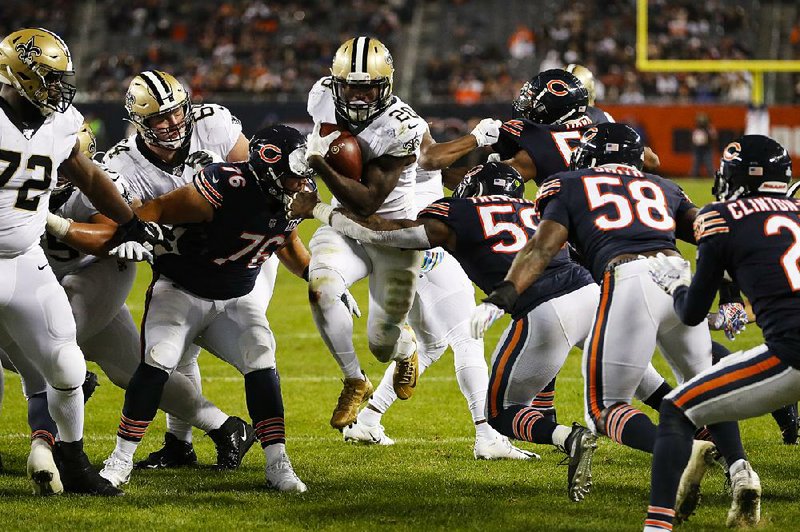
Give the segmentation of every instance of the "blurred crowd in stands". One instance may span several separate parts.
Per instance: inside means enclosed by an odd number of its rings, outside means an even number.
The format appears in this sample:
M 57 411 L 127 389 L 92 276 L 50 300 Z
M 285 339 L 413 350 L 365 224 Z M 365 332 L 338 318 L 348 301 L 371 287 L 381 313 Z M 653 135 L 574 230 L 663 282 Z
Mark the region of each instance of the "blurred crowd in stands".
M 95 48 L 84 55 L 81 89 L 86 99 L 119 101 L 131 77 L 144 69 L 157 68 L 173 72 L 189 85 L 195 98 L 228 96 L 246 99 L 303 100 L 313 82 L 326 73 L 338 44 L 355 34 L 368 34 L 382 39 L 393 52 L 397 68 L 415 68 L 410 88 L 412 101 L 454 101 L 465 104 L 513 99 L 521 84 L 537 71 L 577 62 L 589 67 L 597 76 L 597 101 L 612 103 L 673 102 L 748 103 L 751 83 L 749 73 L 641 73 L 635 69 L 636 13 L 634 0 L 577 1 L 437 0 L 328 0 L 275 2 L 263 0 L 196 1 L 170 0 L 94 0 L 89 11 L 81 0 L 52 0 L 46 7 L 23 0 L 5 0 L 0 3 L 0 33 L 5 34 L 22 25 L 43 25 L 60 34 L 74 48 L 77 42 L 90 42 Z M 649 58 L 654 59 L 744 59 L 757 57 L 757 17 L 748 8 L 756 0 L 649 0 Z M 403 61 L 416 9 L 437 14 L 436 20 L 416 19 L 416 23 L 435 32 L 433 41 L 422 41 L 411 62 Z M 789 24 L 791 54 L 800 59 L 800 20 Z M 800 76 L 795 76 L 794 101 L 800 103 Z

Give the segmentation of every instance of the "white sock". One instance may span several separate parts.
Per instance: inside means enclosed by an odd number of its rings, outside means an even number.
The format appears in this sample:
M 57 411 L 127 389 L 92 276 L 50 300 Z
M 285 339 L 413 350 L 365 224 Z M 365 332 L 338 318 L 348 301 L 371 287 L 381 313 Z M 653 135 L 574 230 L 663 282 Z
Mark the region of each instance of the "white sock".
M 398 339 L 391 359 L 396 361 L 405 360 L 412 356 L 417 350 L 417 345 L 415 336 L 410 326 L 403 326 Z
M 266 460 L 266 465 L 269 466 L 275 463 L 281 459 L 282 455 L 285 455 L 285 444 L 278 443 L 276 444 L 269 445 L 263 448 Z
M 72 390 L 67 391 L 57 390 L 48 385 L 47 389 L 48 409 L 50 414 L 57 426 L 59 434 L 59 440 L 66 442 L 75 442 L 83 438 L 84 416 L 84 400 L 82 387 L 78 387 Z
M 118 436 L 114 453 L 117 457 L 127 462 L 132 462 L 134 455 L 139 443 L 130 441 L 122 438 Z
M 496 430 L 494 430 L 485 419 L 481 422 L 476 422 L 475 424 L 476 438 L 491 438 L 498 434 Z
M 382 413 L 377 412 L 368 406 L 361 411 L 358 416 L 357 421 L 359 424 L 370 427 L 374 427 L 380 424 L 382 417 Z
M 566 449 L 566 441 L 572 430 L 571 428 L 563 425 L 557 425 L 552 434 L 552 444 L 557 447 L 561 449 Z

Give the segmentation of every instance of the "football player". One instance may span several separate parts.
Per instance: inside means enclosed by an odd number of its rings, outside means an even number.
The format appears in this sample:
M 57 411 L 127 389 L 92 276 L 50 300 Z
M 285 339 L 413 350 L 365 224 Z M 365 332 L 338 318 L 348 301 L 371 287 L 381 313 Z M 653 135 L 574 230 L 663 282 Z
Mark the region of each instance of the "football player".
M 132 196 L 142 201 L 151 200 L 190 182 L 197 167 L 218 160 L 232 162 L 246 160 L 248 156 L 248 142 L 242 133 L 241 123 L 226 107 L 213 104 L 193 105 L 189 94 L 182 84 L 170 73 L 154 70 L 140 72 L 130 83 L 124 102 L 129 121 L 135 126 L 135 133 L 118 143 L 105 154 L 104 161 L 108 168 L 124 176 Z M 192 423 L 168 413 L 164 446 L 136 464 L 140 468 L 157 468 L 190 465 L 197 461 L 192 442 Z M 217 465 L 224 468 L 237 467 L 240 455 L 254 443 L 253 429 L 237 417 L 229 417 L 217 409 L 202 411 L 207 415 L 203 421 L 204 428 L 220 429 L 212 433 L 216 445 L 226 447 L 231 451 L 228 460 L 218 453 Z M 193 344 L 188 344 L 191 355 L 183 358 L 177 370 L 195 385 L 198 392 L 181 396 L 189 409 L 202 392 L 200 372 L 197 360 L 201 348 Z M 278 257 L 270 257 L 264 264 L 256 287 L 265 313 L 272 294 L 277 271 Z
M 725 146 L 713 190 L 718 203 L 711 203 L 701 210 L 693 226 L 699 247 L 695 276 L 691 277 L 690 264 L 676 257 L 650 259 L 652 277 L 671 297 L 675 311 L 683 323 L 692 325 L 702 322 L 725 272 L 730 272 L 752 304 L 766 343 L 749 350 L 733 354 L 676 388 L 663 402 L 653 461 L 650 504 L 645 529 L 671 529 L 674 516 L 675 496 L 680 481 L 679 474 L 690 458 L 692 434 L 695 426 L 754 417 L 800 399 L 800 339 L 798 333 L 800 302 L 797 297 L 800 281 L 797 252 L 800 235 L 800 200 L 785 197 L 791 175 L 792 162 L 785 148 L 771 138 L 761 135 L 745 135 Z M 760 479 L 743 455 L 730 467 L 733 502 L 727 517 L 727 526 L 755 526 L 760 520 Z
M 570 260 L 564 249 L 552 262 L 542 280 L 528 289 L 512 313 L 514 320 L 499 342 L 492 357 L 492 372 L 488 387 L 487 410 L 489 423 L 500 432 L 520 440 L 552 444 L 569 455 L 568 485 L 570 499 L 582 500 L 591 487 L 591 460 L 595 447 L 595 436 L 587 429 L 575 424 L 571 427 L 556 424 L 531 406 L 531 401 L 556 374 L 572 346 L 579 345 L 587 335 L 598 301 L 599 289 L 585 269 Z M 362 218 L 347 211 L 322 204 L 314 194 L 297 194 L 290 205 L 290 215 L 305 217 L 313 216 L 344 234 L 362 241 L 415 249 L 429 249 L 441 245 L 461 264 L 469 277 L 485 291 L 490 291 L 506 272 L 515 255 L 536 232 L 537 219 L 533 202 L 522 198 L 523 185 L 521 176 L 511 167 L 502 163 L 493 162 L 473 168 L 451 198 L 441 198 L 422 210 L 417 220 L 387 219 L 377 216 Z
M 675 237 L 694 244 L 691 226 L 698 210 L 675 183 L 655 175 L 642 172 L 643 148 L 639 135 L 626 124 L 606 123 L 594 126 L 584 134 L 572 162 L 573 171 L 556 174 L 541 184 L 536 204 L 542 218 L 536 234 L 518 254 L 505 278 L 476 310 L 472 325 L 482 332 L 506 311 L 513 310 L 521 294 L 545 272 L 550 262 L 569 241 L 585 259 L 594 278 L 601 286 L 600 304 L 584 352 L 586 419 L 596 434 L 606 435 L 617 443 L 652 453 L 657 429 L 645 414 L 630 404 L 657 345 L 681 381 L 693 377 L 711 365 L 711 341 L 707 324 L 689 327 L 681 323 L 672 308 L 671 301 L 650 279 L 645 258 L 660 253 L 679 258 Z M 719 423 L 708 428 L 728 464 L 732 464 L 744 455 L 736 423 Z M 686 477 L 686 489 L 678 502 L 681 511 L 691 512 L 696 504 L 695 475 L 702 474 L 699 468 Z M 698 440 L 698 461 L 705 458 L 714 445 Z
M 49 265 L 38 241 L 44 230 L 49 198 L 59 172 L 80 188 L 101 211 L 119 224 L 117 240 L 161 241 L 158 226 L 141 222 L 121 196 L 106 173 L 80 152 L 77 136 L 84 119 L 71 104 L 77 89 L 67 81 L 74 75 L 71 54 L 60 36 L 41 28 L 27 28 L 10 33 L 0 43 L 0 168 L 0 276 L 5 280 L 0 291 L 0 319 L 15 343 L 23 347 L 24 356 L 46 379 L 50 413 L 56 424 L 60 439 L 55 449 L 62 484 L 66 491 L 116 496 L 122 492 L 100 477 L 90 464 L 83 450 L 83 385 L 86 368 L 82 353 L 76 342 L 75 324 L 66 295 Z M 42 485 L 42 492 L 50 491 L 51 476 L 32 480 Z
M 87 360 L 97 362 L 113 383 L 125 389 L 140 361 L 141 351 L 139 334 L 125 301 L 135 279 L 135 268 L 110 258 L 101 259 L 80 252 L 68 245 L 71 233 L 78 231 L 104 233 L 100 241 L 104 243 L 115 230 L 112 223 L 96 211 L 84 194 L 68 183 L 58 187 L 51 197 L 47 223 L 48 232 L 42 242 L 45 253 L 59 281 L 66 291 L 76 323 L 77 340 Z M 217 466 L 225 468 L 237 467 L 249 445 L 230 442 L 228 426 L 242 426 L 242 419 L 227 416 L 205 398 L 186 377 L 179 373 L 173 373 L 166 385 L 161 408 L 186 419 L 208 433 L 217 446 Z M 46 471 L 52 463 L 49 451 L 56 434 L 55 427 L 47 412 L 45 380 L 30 368 L 20 367 L 29 409 L 28 417 L 32 432 L 32 448 L 27 467 L 35 471 Z M 91 159 L 96 151 L 94 135 L 85 124 L 78 134 L 81 150 Z M 124 197 L 129 197 L 123 179 L 109 171 Z M 102 245 L 96 245 L 84 250 L 100 256 L 105 255 Z M 20 350 L 19 346 L 12 344 L 3 348 Z
M 302 163 L 305 140 L 297 130 L 284 126 L 273 126 L 257 132 L 250 141 L 249 158 L 244 162 L 211 164 L 195 175 L 193 183 L 146 203 L 137 211 L 142 218 L 162 223 L 177 224 L 174 241 L 154 261 L 154 279 L 149 290 L 142 327 L 143 357 L 127 389 L 115 448 L 100 474 L 117 486 L 128 481 L 133 467 L 133 455 L 155 414 L 167 379 L 184 358 L 194 356 L 185 349 L 193 342 L 199 343 L 211 353 L 236 367 L 244 376 L 248 409 L 266 457 L 266 480 L 268 487 L 282 491 L 306 492 L 306 486 L 295 474 L 286 453 L 283 405 L 275 358 L 275 341 L 266 318 L 260 292 L 255 290 L 262 263 L 284 246 L 294 246 L 297 260 L 286 264 L 295 275 L 304 277 L 309 257 L 295 230 L 300 220 L 288 220 L 285 213 L 286 195 L 314 185 L 306 166 Z M 126 250 L 121 246 L 117 251 L 124 254 Z
M 467 402 L 476 431 L 473 453 L 476 459 L 530 459 L 534 454 L 514 447 L 507 438 L 493 429 L 486 419 L 485 404 L 488 385 L 488 370 L 484 356 L 483 341 L 470 336 L 469 321 L 476 302 L 472 283 L 456 260 L 442 248 L 425 251 L 422 270 L 417 281 L 416 295 L 409 316 L 409 322 L 414 330 L 418 341 L 420 375 L 443 355 L 448 345 L 453 349 L 456 377 L 459 387 Z M 395 443 L 386 433 L 380 419 L 397 398 L 392 386 L 393 365 L 389 365 L 373 396 L 358 415 L 357 422 L 343 429 L 344 440 L 369 444 L 390 445 Z M 416 213 L 444 196 L 441 172 L 418 170 L 415 194 Z
M 392 93 L 394 67 L 390 51 L 377 39 L 361 36 L 346 41 L 336 50 L 331 69 L 331 76 L 320 79 L 309 92 L 308 111 L 315 124 L 306 153 L 307 162 L 333 192 L 336 202 L 364 215 L 377 213 L 390 218 L 412 217 L 414 210 L 414 186 L 419 146 L 428 124 L 409 106 Z M 353 343 L 353 319 L 344 293 L 347 287 L 365 277 L 369 277 L 369 313 L 367 332 L 369 349 L 380 362 L 396 361 L 392 388 L 400 399 L 410 398 L 418 380 L 418 359 L 415 336 L 405 320 L 414 298 L 416 281 L 420 270 L 421 256 L 420 252 L 365 244 L 340 234 L 327 225 L 316 231 L 309 244 L 312 255 L 309 276 L 309 296 L 314 320 L 327 346 L 339 365 L 344 376 L 344 386 L 330 421 L 332 428 L 342 429 L 356 420 L 359 406 L 373 394 L 373 386 L 362 370 Z M 364 164 L 360 182 L 340 175 L 325 161 L 324 156 L 339 132 L 320 137 L 320 123 L 335 123 L 351 132 L 358 140 Z
M 596 102 L 596 94 L 595 79 L 593 74 L 589 69 L 582 65 L 578 64 L 569 64 L 563 69 L 574 75 L 586 89 L 588 94 L 586 114 L 594 124 L 615 121 L 611 115 L 595 106 Z

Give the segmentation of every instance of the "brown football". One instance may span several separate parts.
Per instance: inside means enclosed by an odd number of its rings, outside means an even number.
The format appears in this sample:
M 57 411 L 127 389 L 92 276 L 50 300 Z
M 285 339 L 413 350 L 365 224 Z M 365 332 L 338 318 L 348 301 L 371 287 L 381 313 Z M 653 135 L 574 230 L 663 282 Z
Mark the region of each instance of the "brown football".
M 360 147 L 356 138 L 348 131 L 341 128 L 337 124 L 321 123 L 320 134 L 324 136 L 332 132 L 337 130 L 341 132 L 339 136 L 331 145 L 325 158 L 332 168 L 342 175 L 360 182 L 363 167 Z

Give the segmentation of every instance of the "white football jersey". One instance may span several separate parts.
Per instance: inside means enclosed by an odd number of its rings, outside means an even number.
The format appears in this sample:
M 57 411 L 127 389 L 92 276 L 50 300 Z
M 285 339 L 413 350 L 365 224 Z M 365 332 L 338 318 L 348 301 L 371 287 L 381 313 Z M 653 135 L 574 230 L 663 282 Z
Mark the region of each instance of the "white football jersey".
M 182 163 L 176 166 L 162 162 L 146 147 L 143 140 L 136 133 L 119 142 L 106 153 L 103 161 L 109 168 L 123 176 L 132 196 L 144 202 L 156 198 L 191 182 L 194 174 L 193 168 Z M 242 130 L 241 122 L 225 107 L 214 104 L 193 105 L 194 125 L 190 138 L 189 154 L 199 150 L 210 150 L 226 158 L 238 140 Z
M 445 196 L 441 170 L 424 170 L 418 167 L 417 174 L 415 201 L 415 215 L 429 205 Z
M 38 129 L 25 129 L 10 118 L 4 105 L 0 105 L 0 258 L 14 257 L 37 245 L 44 231 L 50 193 L 56 182 L 58 168 L 70 155 L 77 141 L 77 134 L 83 123 L 83 116 L 72 105 L 63 113 L 53 112 Z
M 356 135 L 364 162 L 386 155 L 401 157 L 413 155 L 419 158 L 420 146 L 424 132 L 427 130 L 427 123 L 397 96 L 393 96 L 390 106 Z M 403 170 L 396 186 L 376 213 L 388 218 L 410 218 L 415 212 L 414 199 L 417 165 L 416 161 Z M 336 123 L 336 115 L 330 77 L 324 77 L 317 81 L 309 93 L 307 110 L 314 122 Z M 333 205 L 340 204 L 334 200 Z
M 46 231 L 41 240 L 41 245 L 56 276 L 60 280 L 68 274 L 73 273 L 95 261 L 98 257 L 82 253 L 61 242 Z M 76 188 L 72 188 L 72 192 L 67 200 L 53 212 L 59 216 L 70 219 L 75 222 L 88 223 L 98 211 L 82 191 Z M 101 163 L 95 162 L 99 167 L 105 171 L 114 182 L 118 190 L 124 199 L 130 203 L 131 197 L 126 184 L 120 176 Z

